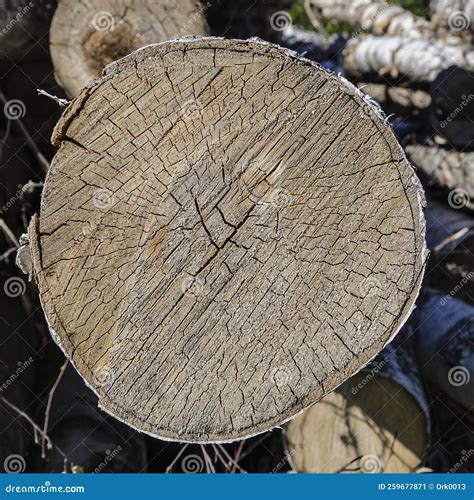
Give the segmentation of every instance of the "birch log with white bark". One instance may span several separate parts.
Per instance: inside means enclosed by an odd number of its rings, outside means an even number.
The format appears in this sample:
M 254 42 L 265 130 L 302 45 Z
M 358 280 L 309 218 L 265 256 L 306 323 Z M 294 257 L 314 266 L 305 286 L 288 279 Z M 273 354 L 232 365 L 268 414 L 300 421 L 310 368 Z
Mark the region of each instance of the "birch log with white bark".
M 420 186 L 386 122 L 353 85 L 276 46 L 261 42 L 206 38 L 179 40 L 147 47 L 109 66 L 101 79 L 88 86 L 68 108 L 56 128 L 54 140 L 60 147 L 47 176 L 40 217 L 30 223 L 29 234 L 34 273 L 52 333 L 98 396 L 103 407 L 132 426 L 167 439 L 200 442 L 235 440 L 273 428 L 318 400 L 375 356 L 404 323 L 418 292 L 426 258 Z M 375 278 L 378 284 L 369 296 L 363 291 Z
M 410 161 L 425 174 L 427 175 L 432 182 L 440 186 L 446 187 L 457 192 L 453 192 L 451 196 L 451 203 L 454 208 L 464 208 L 460 205 L 468 206 L 474 208 L 474 153 L 464 152 L 439 148 L 435 146 L 415 145 L 408 145 L 405 149 Z
M 388 75 L 397 78 L 402 75 L 414 81 L 429 82 L 434 80 L 441 71 L 455 65 L 468 70 L 474 70 L 474 51 L 471 45 L 447 45 L 440 41 L 418 40 L 405 37 L 391 37 L 387 36 L 381 37 L 369 35 L 351 39 L 346 46 L 344 57 L 344 66 L 354 76 L 361 77 L 365 75 L 376 74 Z
M 433 25 L 425 19 L 410 12 L 398 5 L 392 5 L 383 0 L 310 0 L 311 6 L 318 11 L 321 16 L 328 19 L 335 19 L 359 27 L 363 30 L 369 32 L 379 35 L 385 34 L 391 36 L 401 36 L 417 38 L 432 38 L 436 35 L 436 31 Z
M 204 9 L 196 0 L 174 0 L 158 1 L 148 0 L 137 2 L 130 0 L 87 0 L 78 2 L 77 0 L 59 0 L 59 4 L 54 16 L 50 32 L 50 50 L 58 82 L 70 96 L 76 96 L 79 92 L 91 79 L 99 77 L 105 66 L 141 47 L 185 35 L 203 35 L 207 33 Z
M 430 9 L 432 13 L 432 21 L 435 26 L 444 26 L 455 32 L 461 32 L 467 30 L 474 31 L 474 0 L 430 0 Z

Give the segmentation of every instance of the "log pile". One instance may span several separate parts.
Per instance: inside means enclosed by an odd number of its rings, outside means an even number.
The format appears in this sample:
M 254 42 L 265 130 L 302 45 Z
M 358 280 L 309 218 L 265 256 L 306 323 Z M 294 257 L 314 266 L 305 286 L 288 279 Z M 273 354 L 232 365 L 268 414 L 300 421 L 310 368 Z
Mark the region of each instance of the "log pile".
M 362 459 L 367 456 L 378 471 L 404 472 L 425 466 L 437 470 L 456 472 L 470 469 L 460 457 L 465 449 L 472 447 L 472 437 L 462 434 L 472 423 L 472 334 L 472 311 L 467 304 L 473 304 L 474 260 L 472 209 L 474 170 L 472 161 L 474 98 L 470 1 L 449 1 L 431 2 L 431 21 L 375 0 L 355 2 L 312 0 L 313 12 L 321 19 L 331 19 L 354 26 L 337 70 L 356 80 L 362 91 L 378 102 L 391 119 L 394 129 L 402 140 L 409 160 L 413 163 L 430 194 L 426 211 L 428 247 L 431 251 L 421 299 L 407 326 L 414 349 L 409 357 L 418 369 L 418 383 L 407 384 L 418 388 L 418 398 L 411 395 L 412 404 L 405 404 L 413 422 L 425 421 L 428 431 L 417 429 L 418 440 L 410 437 L 411 450 L 404 449 L 404 439 L 387 431 L 392 426 L 386 420 L 397 420 L 400 429 L 407 414 L 397 409 L 397 402 L 385 404 L 377 388 L 383 387 L 384 394 L 410 392 L 396 374 L 383 369 L 372 371 L 371 402 L 378 409 L 376 422 L 364 400 L 363 391 L 351 392 L 368 375 L 362 371 L 288 425 L 285 434 L 288 460 L 296 471 L 326 472 L 345 471 L 364 471 Z M 403 349 L 389 350 L 395 341 L 382 352 L 379 357 L 390 359 L 388 366 L 398 366 L 407 356 Z M 329 68 L 330 49 L 314 39 L 314 43 L 325 48 L 320 63 Z M 388 461 L 384 438 L 392 436 Z M 436 413 L 424 411 L 428 400 Z M 298 45 L 293 30 L 292 48 Z M 301 43 L 310 38 L 303 34 Z

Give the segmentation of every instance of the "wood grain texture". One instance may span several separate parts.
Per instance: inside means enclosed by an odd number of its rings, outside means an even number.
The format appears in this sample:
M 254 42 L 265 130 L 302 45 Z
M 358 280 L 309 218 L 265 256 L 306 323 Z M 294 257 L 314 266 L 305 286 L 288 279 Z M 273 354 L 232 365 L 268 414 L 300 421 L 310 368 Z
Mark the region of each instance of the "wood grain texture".
M 58 81 L 70 96 L 76 96 L 89 81 L 100 76 L 103 68 L 108 64 L 146 45 L 164 41 L 186 35 L 207 35 L 207 27 L 203 13 L 205 9 L 197 0 L 60 0 L 54 16 L 50 32 L 50 51 Z
M 429 441 L 426 418 L 423 411 L 409 392 L 392 380 L 379 375 L 371 376 L 363 373 L 359 373 L 302 415 L 293 420 L 288 426 L 285 433 L 288 457 L 294 469 L 299 472 L 320 473 L 350 472 L 373 473 L 381 472 L 392 473 L 405 473 L 414 472 L 420 466 Z
M 411 310 L 419 288 L 425 260 L 424 229 L 419 184 L 387 124 L 354 86 L 283 50 L 264 42 L 190 38 L 147 47 L 107 67 L 102 79 L 87 87 L 65 112 L 52 139 L 60 147 L 49 172 L 42 198 L 41 218 L 32 220 L 29 232 L 35 276 L 52 333 L 98 396 L 103 407 L 136 428 L 166 439 L 201 442 L 233 440 L 264 431 L 286 421 L 322 397 L 374 357 L 399 329 Z

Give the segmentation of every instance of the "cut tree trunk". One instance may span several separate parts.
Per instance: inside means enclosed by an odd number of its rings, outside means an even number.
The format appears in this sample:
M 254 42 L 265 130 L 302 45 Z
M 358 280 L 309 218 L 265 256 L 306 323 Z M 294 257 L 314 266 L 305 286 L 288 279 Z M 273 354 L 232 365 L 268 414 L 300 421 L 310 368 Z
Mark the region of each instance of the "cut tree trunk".
M 50 34 L 50 49 L 57 80 L 70 96 L 76 96 L 83 87 L 92 79 L 100 76 L 103 68 L 108 64 L 143 46 L 187 35 L 205 35 L 207 31 L 204 14 L 205 8 L 193 0 L 174 0 L 160 1 L 148 0 L 137 2 L 130 0 L 88 0 L 79 2 L 75 0 L 60 0 L 52 22 Z
M 363 35 L 350 40 L 346 47 L 344 57 L 344 66 L 353 76 L 361 78 L 365 75 L 375 74 L 380 75 L 388 75 L 396 79 L 401 75 L 413 81 L 430 82 L 434 80 L 440 72 L 452 66 L 456 65 L 468 70 L 474 69 L 474 52 L 471 45 L 448 45 L 440 41 L 418 40 L 405 37 L 387 36 L 381 37 L 370 35 Z
M 335 19 L 359 27 L 363 30 L 369 32 L 379 35 L 386 34 L 392 36 L 404 36 L 414 38 L 434 38 L 437 34 L 435 28 L 429 21 L 410 12 L 398 5 L 390 5 L 384 0 L 360 0 L 356 1 L 352 0 L 310 0 L 312 7 L 316 9 L 322 17 L 329 19 Z
M 452 190 L 449 198 L 452 208 L 463 208 L 465 207 L 474 208 L 474 153 L 467 153 L 446 149 L 439 148 L 434 146 L 414 145 L 408 145 L 405 149 L 410 161 L 426 175 L 432 183 Z
M 386 122 L 355 87 L 294 54 L 264 42 L 211 39 L 183 39 L 151 46 L 109 66 L 101 80 L 91 83 L 70 106 L 57 126 L 53 141 L 60 147 L 50 169 L 42 199 L 41 218 L 34 218 L 28 229 L 35 276 L 52 333 L 98 396 L 103 407 L 134 427 L 167 439 L 201 442 L 233 440 L 265 431 L 287 420 L 328 393 L 376 355 L 401 327 L 411 310 L 421 282 L 426 257 L 421 187 Z

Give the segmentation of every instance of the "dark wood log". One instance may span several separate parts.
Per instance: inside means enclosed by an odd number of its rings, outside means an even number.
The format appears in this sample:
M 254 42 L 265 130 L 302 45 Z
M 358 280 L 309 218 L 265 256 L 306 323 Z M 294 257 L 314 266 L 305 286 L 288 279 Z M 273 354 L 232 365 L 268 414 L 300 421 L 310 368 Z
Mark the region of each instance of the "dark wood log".
M 427 243 L 431 253 L 426 272 L 426 283 L 435 288 L 464 301 L 474 305 L 474 221 L 472 217 L 458 210 L 453 210 L 440 201 L 428 197 L 428 205 L 425 211 L 427 230 Z
M 440 73 L 430 86 L 429 90 L 432 100 L 430 111 L 430 123 L 438 135 L 444 139 L 451 148 L 458 149 L 460 153 L 474 151 L 474 129 L 472 125 L 474 121 L 474 72 L 455 66 L 451 66 Z M 472 190 L 474 183 L 474 168 L 471 157 L 469 168 L 466 180 Z
M 474 307 L 456 298 L 456 294 L 454 290 L 447 295 L 438 291 L 426 289 L 416 310 L 414 319 L 417 323 L 416 350 L 420 368 L 426 381 L 437 388 L 447 398 L 453 400 L 467 410 L 474 408 Z

